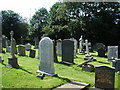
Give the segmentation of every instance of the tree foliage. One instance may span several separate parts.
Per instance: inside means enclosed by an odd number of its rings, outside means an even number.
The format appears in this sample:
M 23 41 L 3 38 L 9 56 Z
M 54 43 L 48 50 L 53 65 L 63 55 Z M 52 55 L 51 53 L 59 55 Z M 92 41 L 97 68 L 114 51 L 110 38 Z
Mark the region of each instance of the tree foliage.
M 10 31 L 13 30 L 14 32 L 14 37 L 18 43 L 19 39 L 20 41 L 21 36 L 25 38 L 27 36 L 28 32 L 28 25 L 22 17 L 18 14 L 10 10 L 6 11 L 1 11 L 2 15 L 2 34 L 8 37 L 9 40 L 10 38 Z

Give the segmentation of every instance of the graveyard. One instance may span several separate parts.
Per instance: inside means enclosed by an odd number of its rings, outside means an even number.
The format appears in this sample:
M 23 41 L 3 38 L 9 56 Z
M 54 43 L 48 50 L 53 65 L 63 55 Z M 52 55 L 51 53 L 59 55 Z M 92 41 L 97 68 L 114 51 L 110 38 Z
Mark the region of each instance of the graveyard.
M 70 66 L 59 63 L 54 63 L 55 68 L 55 72 L 59 75 L 56 77 L 54 77 L 46 75 L 43 79 L 38 78 L 37 75 L 39 73 L 35 72 L 38 70 L 38 66 L 40 62 L 38 58 L 38 54 L 36 53 L 36 54 L 35 58 L 28 57 L 30 52 L 26 51 L 27 56 L 20 56 L 16 55 L 17 58 L 18 56 L 18 63 L 22 66 L 18 69 L 12 68 L 7 68 L 6 66 L 8 61 L 7 60 L 10 54 L 11 53 L 2 54 L 2 59 L 3 57 L 5 61 L 1 64 L 2 66 L 2 80 L 3 88 L 54 88 L 59 86 L 65 83 L 72 81 L 76 81 L 83 82 L 91 85 L 90 86 L 89 88 L 92 88 L 95 84 L 95 72 L 90 72 L 82 70 L 82 68 L 76 66 L 78 65 L 84 61 L 84 55 L 81 55 L 77 54 L 77 58 L 74 59 L 74 65 L 70 65 Z M 104 65 L 112 66 L 112 63 L 107 61 L 107 58 L 97 56 L 97 52 L 93 52 L 95 53 L 90 53 L 98 60 L 96 61 L 90 62 L 88 63 L 94 65 L 94 67 Z M 115 77 L 115 87 L 118 88 L 118 75 L 116 72 Z M 61 56 L 58 56 L 58 60 L 60 63 L 61 59 Z M 37 52 L 38 52 L 37 48 L 36 51 Z M 31 47 L 34 48 L 34 46 Z M 5 51 L 5 48 L 4 49 Z
M 30 0 L 29 0 L 23 9 L 21 13 L 9 8 L 9 10 L 5 9 L 0 11 L 0 89 L 4 90 L 9 89 L 16 89 L 14 90 L 21 89 L 53 89 L 51 90 L 65 89 L 94 90 L 120 90 L 120 16 L 120 4 L 119 0 L 114 2 L 71 2 L 67 2 L 59 0 L 58 2 L 53 0 L 54 2 L 50 1 L 43 4 L 38 0 L 34 3 Z M 9 3 L 11 6 L 18 6 L 14 8 L 15 10 L 19 6 L 17 2 L 21 3 L 19 7 L 24 6 L 22 1 L 18 2 L 14 1 L 15 5 L 10 1 Z M 25 13 L 30 15 L 26 17 L 22 16 L 22 12 L 26 11 Z M 48 9 L 45 4 L 51 4 Z M 3 6 L 8 6 L 7 4 Z M 28 9 L 25 8 L 28 7 Z

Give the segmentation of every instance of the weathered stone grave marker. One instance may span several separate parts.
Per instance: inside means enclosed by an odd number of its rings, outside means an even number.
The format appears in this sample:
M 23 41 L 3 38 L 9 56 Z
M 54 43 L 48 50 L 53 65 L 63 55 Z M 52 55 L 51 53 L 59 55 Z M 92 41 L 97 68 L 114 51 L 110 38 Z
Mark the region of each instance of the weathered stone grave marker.
M 52 40 L 48 37 L 43 37 L 45 38 L 42 38 L 39 44 L 39 50 L 40 50 L 39 54 L 40 56 L 39 57 L 41 61 L 40 62 L 39 68 L 38 72 L 52 76 L 57 75 L 56 73 L 55 75 L 54 64 L 54 58 L 53 53 L 54 55 L 53 48 L 53 44 Z
M 99 50 L 98 48 L 98 56 L 101 57 L 105 57 L 105 52 L 106 52 L 104 48 L 100 48 Z
M 21 45 L 19 45 L 18 48 L 18 55 L 21 56 L 25 56 L 26 55 L 25 50 L 25 46 Z
M 79 54 L 85 54 L 83 49 L 83 45 L 84 41 L 83 40 L 83 36 L 81 36 L 81 38 L 79 40 Z
M 62 56 L 62 41 L 63 40 L 59 39 L 57 41 L 57 47 L 56 45 L 57 50 L 57 54 L 58 56 Z
M 112 60 L 119 57 L 119 54 L 118 56 L 119 52 L 119 47 L 117 46 L 108 46 L 108 61 Z
M 74 64 L 74 41 L 73 41 L 69 39 L 66 39 L 62 41 L 62 63 L 65 63 L 68 64 L 66 63 L 70 64 Z
M 106 88 L 110 89 L 114 89 L 115 77 L 115 69 L 113 67 L 105 66 L 99 66 L 95 68 L 95 87 L 97 88 L 104 89 L 108 89 Z
M 26 45 L 26 49 L 27 51 L 31 50 L 31 44 L 29 43 L 27 44 Z
M 18 63 L 17 58 L 14 54 L 15 54 L 16 47 L 15 43 L 16 45 L 15 40 L 13 37 L 14 32 L 12 31 L 10 32 L 11 38 L 11 44 L 10 57 L 8 59 L 8 66 L 7 67 L 13 68 L 11 67 L 15 68 L 19 68 L 19 67 Z

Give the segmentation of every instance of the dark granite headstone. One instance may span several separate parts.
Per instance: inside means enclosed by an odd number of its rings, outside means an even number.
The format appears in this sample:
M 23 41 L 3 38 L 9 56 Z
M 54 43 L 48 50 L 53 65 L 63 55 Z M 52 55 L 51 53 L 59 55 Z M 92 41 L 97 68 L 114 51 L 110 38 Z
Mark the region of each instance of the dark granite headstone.
M 105 51 L 106 53 L 105 49 L 101 48 L 102 49 L 98 49 L 98 56 L 101 57 L 105 57 Z
M 113 67 L 105 66 L 99 66 L 95 68 L 95 87 L 97 88 L 104 89 L 108 89 L 113 90 L 114 88 L 115 74 L 115 69 Z
M 67 39 L 66 39 L 62 41 L 62 62 L 67 62 L 73 64 L 74 62 L 74 41 Z
M 35 58 L 35 53 L 36 51 L 32 49 L 30 51 L 29 57 Z
M 118 72 L 116 71 L 120 71 L 120 60 L 113 60 L 112 62 L 112 66 L 115 67 L 115 71 Z

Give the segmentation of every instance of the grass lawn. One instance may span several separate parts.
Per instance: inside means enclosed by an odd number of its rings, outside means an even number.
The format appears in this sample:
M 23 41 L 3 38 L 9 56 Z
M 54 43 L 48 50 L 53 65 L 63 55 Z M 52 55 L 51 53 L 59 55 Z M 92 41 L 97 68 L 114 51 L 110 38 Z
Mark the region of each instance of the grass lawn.
M 85 55 L 78 55 L 77 54 L 78 58 L 75 58 L 74 61 L 77 64 L 69 66 L 58 63 L 54 63 L 55 69 L 55 71 L 58 75 L 58 77 L 54 77 L 48 76 L 46 75 L 42 81 L 40 78 L 36 77 L 38 73 L 35 72 L 37 71 L 40 63 L 40 61 L 37 57 L 38 57 L 38 51 L 36 50 L 36 58 L 31 58 L 27 56 L 21 56 L 15 55 L 17 56 L 19 65 L 21 65 L 23 66 L 19 69 L 12 68 L 12 69 L 6 67 L 6 66 L 8 63 L 8 57 L 11 55 L 8 53 L 4 54 L 0 53 L 1 54 L 3 59 L 5 60 L 3 64 L 2 65 L 2 80 L 3 88 L 53 88 L 58 86 L 67 82 L 74 81 L 78 81 L 86 83 L 88 83 L 92 86 L 91 87 L 95 85 L 95 74 L 94 72 L 90 72 L 84 71 L 79 67 L 76 66 L 84 61 L 83 59 Z M 109 62 L 107 62 L 107 58 L 105 58 L 97 57 L 97 53 L 91 53 L 97 60 L 98 61 L 91 62 L 88 64 L 93 64 L 95 66 L 106 65 L 111 66 L 111 63 Z M 118 85 L 118 75 L 116 72 L 115 79 L 115 86 L 117 89 Z M 61 57 L 58 56 L 59 61 L 61 61 Z M 27 54 L 28 56 L 28 52 L 26 50 Z

